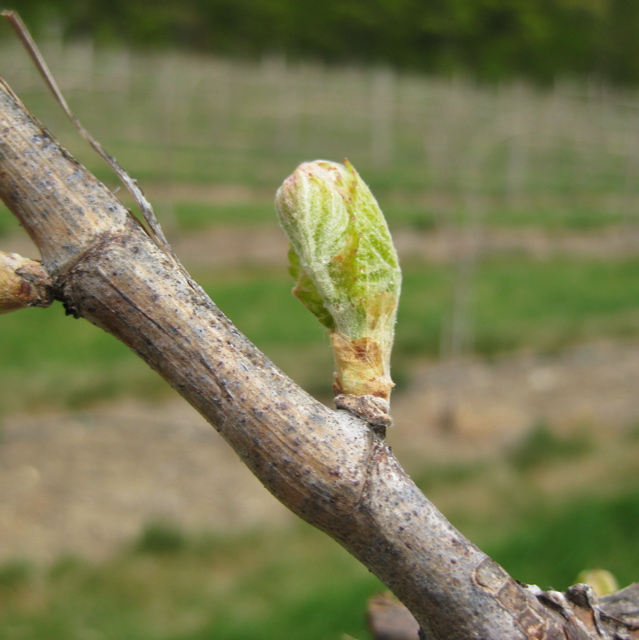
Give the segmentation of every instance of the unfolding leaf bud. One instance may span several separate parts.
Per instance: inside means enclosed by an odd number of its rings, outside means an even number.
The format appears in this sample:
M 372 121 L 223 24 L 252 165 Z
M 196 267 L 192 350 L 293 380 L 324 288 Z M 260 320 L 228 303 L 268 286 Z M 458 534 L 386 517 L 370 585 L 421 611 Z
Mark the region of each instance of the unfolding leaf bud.
M 293 293 L 320 321 L 329 331 L 336 362 L 335 390 L 337 394 L 360 396 L 369 395 L 388 401 L 393 384 L 390 377 L 390 360 L 401 281 L 398 259 L 386 222 L 374 196 L 350 163 L 340 164 L 320 160 L 301 164 L 290 177 L 285 180 L 276 195 L 276 209 L 281 223 L 290 241 L 290 271 L 296 282 Z

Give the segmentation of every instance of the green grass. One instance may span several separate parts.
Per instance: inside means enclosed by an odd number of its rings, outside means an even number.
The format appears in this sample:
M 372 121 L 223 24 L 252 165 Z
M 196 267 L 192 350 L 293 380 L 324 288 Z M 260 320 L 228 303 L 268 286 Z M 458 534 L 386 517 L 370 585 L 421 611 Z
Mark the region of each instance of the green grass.
M 50 640 L 79 640 L 91 633 L 105 639 L 168 640 L 197 640 L 207 638 L 219 640 L 253 640 L 257 638 L 294 638 L 302 640 L 340 640 L 344 632 L 365 639 L 365 609 L 367 599 L 382 588 L 379 582 L 337 545 L 315 530 L 302 524 L 282 532 L 265 531 L 231 536 L 196 536 L 173 532 L 169 537 L 180 536 L 180 545 L 165 547 L 167 532 L 161 534 L 164 541 L 158 548 L 158 525 L 153 525 L 133 548 L 104 563 L 93 564 L 70 558 L 63 558 L 51 567 L 25 573 L 5 584 L 0 582 L 0 636 L 9 640 L 21 638 L 46 638 Z
M 474 333 L 474 349 L 478 354 L 489 355 L 519 349 L 554 350 L 583 341 L 605 338 L 636 338 L 639 334 L 639 307 L 635 302 L 639 293 L 639 261 L 634 259 L 614 261 L 582 260 L 552 260 L 545 262 L 513 258 L 488 261 L 479 266 L 474 279 L 470 317 Z M 454 280 L 450 271 L 441 267 L 408 268 L 404 268 L 404 281 L 397 328 L 396 354 L 403 357 L 413 353 L 432 356 L 438 353 L 441 328 L 450 312 Z
M 556 434 L 544 420 L 538 422 L 530 429 L 525 438 L 510 451 L 508 458 L 518 469 L 526 471 L 532 469 L 542 467 L 565 460 L 583 456 L 593 451 L 594 444 L 588 432 L 577 432 L 563 437 Z
M 17 220 L 5 209 L 4 205 L 0 204 L 0 238 L 2 238 L 13 233 L 20 233 L 20 226 Z
M 534 262 L 505 260 L 486 265 L 478 275 L 477 290 L 476 350 L 480 353 L 488 354 L 513 348 L 527 348 L 541 350 L 558 349 L 574 343 L 605 338 L 636 338 L 635 328 L 639 319 L 639 307 L 634 303 L 639 293 L 638 260 L 632 259 L 616 261 L 584 260 L 556 260 L 538 263 Z
M 58 407 L 77 408 L 85 407 L 93 402 L 129 394 L 153 397 L 165 392 L 167 385 L 121 343 L 83 320 L 77 320 L 65 315 L 61 305 L 56 303 L 49 309 L 30 309 L 0 317 L 0 377 L 3 381 L 0 408 L 5 411 L 14 411 L 28 407 L 32 410 Z
M 595 232 L 626 223 L 628 219 L 621 208 L 589 207 L 569 201 L 563 204 L 559 202 L 550 206 L 542 204 L 533 206 L 526 204 L 506 206 L 497 200 L 485 205 L 486 211 L 481 216 L 481 223 L 484 230 L 498 229 L 535 230 L 548 233 Z M 431 232 L 443 227 L 461 227 L 468 222 L 468 215 L 458 204 L 452 203 L 444 207 L 436 208 L 433 204 L 415 205 L 399 205 L 391 203 L 384 205 L 384 213 L 391 227 L 407 227 L 419 232 Z
M 265 201 L 256 203 L 218 204 L 179 203 L 175 205 L 174 210 L 175 217 L 180 230 L 184 232 L 196 231 L 210 227 L 214 224 L 219 225 L 232 225 L 246 227 L 260 225 L 273 225 L 276 216 L 273 203 Z
M 635 490 L 630 490 L 614 497 L 582 497 L 562 506 L 544 510 L 517 531 L 511 532 L 499 542 L 486 545 L 485 551 L 506 568 L 513 577 L 542 587 L 563 590 L 574 583 L 579 572 L 585 569 L 603 568 L 612 572 L 623 587 L 637 580 L 639 573 L 639 558 L 636 553 L 637 535 L 639 528 L 639 493 Z
M 596 232 L 628 222 L 622 210 L 589 207 L 569 203 L 562 205 L 532 207 L 528 206 L 514 207 L 505 207 L 501 204 L 492 205 L 482 218 L 482 223 L 486 229 L 506 229 L 535 230 L 553 233 L 586 232 Z M 172 208 L 178 228 L 183 232 L 196 232 L 214 225 L 233 225 L 242 227 L 274 225 L 276 218 L 272 199 L 266 198 L 254 202 L 214 203 L 177 202 Z M 459 205 L 448 205 L 439 209 L 430 204 L 416 205 L 394 204 L 391 198 L 388 203 L 382 200 L 384 213 L 392 229 L 399 228 L 408 228 L 420 233 L 431 232 L 443 228 L 460 227 L 466 223 L 466 215 Z
M 534 207 L 527 206 L 506 208 L 491 208 L 481 220 L 488 227 L 535 229 L 553 232 L 577 232 L 600 231 L 609 226 L 619 225 L 627 221 L 622 208 L 609 210 L 568 203 L 563 206 L 559 205 L 551 207 L 538 206 Z

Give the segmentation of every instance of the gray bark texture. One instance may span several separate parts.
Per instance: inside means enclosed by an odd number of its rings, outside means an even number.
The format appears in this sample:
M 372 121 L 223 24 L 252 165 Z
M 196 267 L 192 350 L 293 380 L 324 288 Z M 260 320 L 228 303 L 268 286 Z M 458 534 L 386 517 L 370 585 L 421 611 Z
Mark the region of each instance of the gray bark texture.
M 61 301 L 70 315 L 86 319 L 121 340 L 159 373 L 220 432 L 263 485 L 289 509 L 339 542 L 387 585 L 417 620 L 424 638 L 443 640 L 639 638 L 631 611 L 638 609 L 636 592 L 614 601 L 614 614 L 608 614 L 585 585 L 563 594 L 542 591 L 519 583 L 451 526 L 409 478 L 382 439 L 364 421 L 343 410 L 331 410 L 312 398 L 281 372 L 241 334 L 188 275 L 170 252 L 160 247 L 105 186 L 80 165 L 36 122 L 4 83 L 0 87 L 0 196 L 38 246 L 54 297 Z

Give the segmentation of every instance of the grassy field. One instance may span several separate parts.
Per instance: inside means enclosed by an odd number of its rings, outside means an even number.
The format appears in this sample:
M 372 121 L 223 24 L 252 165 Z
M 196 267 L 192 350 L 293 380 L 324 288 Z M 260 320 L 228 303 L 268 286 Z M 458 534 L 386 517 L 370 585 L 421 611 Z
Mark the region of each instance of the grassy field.
M 639 203 L 635 172 L 639 162 L 637 95 L 566 83 L 544 93 L 519 84 L 487 89 L 464 82 L 400 75 L 386 69 L 329 68 L 267 58 L 260 64 L 92 49 L 86 45 L 64 48 L 50 42 L 45 51 L 79 117 L 152 196 L 162 222 L 175 236 L 196 236 L 231 226 L 247 234 L 276 226 L 271 202 L 275 189 L 299 161 L 315 157 L 350 158 L 377 192 L 393 230 L 425 240 L 433 234 L 535 234 L 552 239 L 584 238 L 596 242 L 610 232 L 633 239 Z M 381 588 L 377 581 L 333 543 L 301 524 L 286 531 L 250 531 L 231 536 L 185 533 L 177 523 L 155 524 L 117 556 L 99 563 L 67 556 L 46 567 L 18 557 L 0 564 L 0 636 L 9 640 L 123 640 L 170 640 L 286 638 L 339 640 L 344 632 L 362 640 L 367 637 L 363 615 L 366 598 Z M 635 533 L 639 528 L 639 494 L 626 488 L 639 456 L 639 439 L 632 428 L 613 446 L 589 435 L 558 436 L 551 425 L 537 425 L 528 438 L 499 459 L 440 465 L 429 459 L 415 476 L 428 495 L 450 505 L 450 520 L 521 580 L 564 589 L 581 569 L 600 564 L 615 572 L 622 584 L 639 577 Z M 487 358 L 519 351 L 557 352 L 566 347 L 590 342 L 639 339 L 639 251 L 613 249 L 592 255 L 567 251 L 542 256 L 520 249 L 459 260 L 436 260 L 426 253 L 406 258 L 395 357 L 398 394 L 410 382 L 414 365 L 448 355 L 442 346 L 455 313 L 464 312 L 463 354 Z M 94 404 L 133 396 L 161 400 L 171 393 L 168 386 L 116 341 L 83 321 L 70 319 L 58 303 L 48 310 L 31 310 L 0 317 L 0 418 L 14 413 L 86 410 Z M 326 336 L 292 295 L 285 266 L 253 264 L 248 260 L 221 267 L 194 266 L 194 276 L 239 328 L 289 374 L 322 399 L 330 396 L 332 365 Z M 114 188 L 113 178 L 73 134 L 15 47 L 3 42 L 4 73 L 22 97 L 75 154 Z M 562 472 L 576 476 L 599 464 L 598 484 L 577 492 L 539 488 Z M 0 246 L 21 231 L 6 211 L 0 211 Z M 487 518 L 502 525 L 499 534 L 486 526 Z M 491 499 L 474 501 L 479 486 Z

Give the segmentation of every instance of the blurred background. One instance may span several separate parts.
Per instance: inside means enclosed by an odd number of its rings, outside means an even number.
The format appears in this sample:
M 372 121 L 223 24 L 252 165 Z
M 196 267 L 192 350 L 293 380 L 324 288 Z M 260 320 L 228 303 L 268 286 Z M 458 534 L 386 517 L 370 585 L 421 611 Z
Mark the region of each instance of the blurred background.
M 405 275 L 394 357 L 395 390 L 390 444 L 418 484 L 453 523 L 520 580 L 564 590 L 582 569 L 608 568 L 623 586 L 638 578 L 639 491 L 635 488 L 639 451 L 639 5 L 621 0 L 387 2 L 259 0 L 102 1 L 21 0 L 19 7 L 77 117 L 143 187 L 179 257 L 227 316 L 280 367 L 319 399 L 331 405 L 332 360 L 324 330 L 290 294 L 285 237 L 278 227 L 272 203 L 276 188 L 302 160 L 348 158 L 374 190 L 395 237 Z M 366 637 L 365 600 L 383 587 L 334 543 L 297 520 L 268 495 L 225 444 L 170 388 L 122 345 L 56 305 L 0 317 L 0 636 L 9 639 L 247 639 L 283 637 L 316 640 Z M 0 30 L 0 72 L 33 113 L 70 151 L 133 208 L 132 200 L 66 121 L 7 25 Z M 37 258 L 37 251 L 6 209 L 0 210 L 0 248 Z

